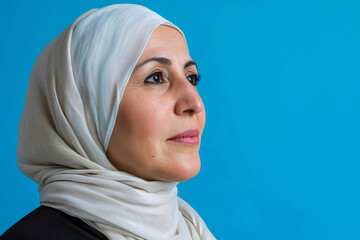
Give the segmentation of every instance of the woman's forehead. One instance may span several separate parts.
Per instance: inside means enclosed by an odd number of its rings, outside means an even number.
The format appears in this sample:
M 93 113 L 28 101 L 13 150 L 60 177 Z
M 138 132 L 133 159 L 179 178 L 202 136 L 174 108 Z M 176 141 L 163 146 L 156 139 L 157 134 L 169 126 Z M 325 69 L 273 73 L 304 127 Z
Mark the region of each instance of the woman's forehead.
M 152 36 L 155 35 L 159 36 L 163 35 L 167 35 L 175 37 L 184 38 L 182 34 L 176 28 L 169 26 L 165 25 L 161 25 L 154 29 Z
M 157 56 L 166 56 L 169 58 L 177 57 L 181 55 L 187 58 L 189 55 L 186 42 L 184 37 L 179 31 L 172 27 L 161 25 L 155 29 L 151 35 L 148 41 L 140 58 L 142 60 L 146 58 Z

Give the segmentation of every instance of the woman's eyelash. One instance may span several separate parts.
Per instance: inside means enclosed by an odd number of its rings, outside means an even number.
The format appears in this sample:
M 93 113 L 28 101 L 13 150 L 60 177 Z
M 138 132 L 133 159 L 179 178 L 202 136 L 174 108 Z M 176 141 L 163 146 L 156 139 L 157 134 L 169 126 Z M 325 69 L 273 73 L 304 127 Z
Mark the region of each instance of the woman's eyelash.
M 200 74 L 192 74 L 188 76 L 187 77 L 188 80 L 192 85 L 197 86 L 197 85 L 200 80 Z
M 149 75 L 144 81 L 147 84 L 161 84 L 166 81 L 163 79 L 167 79 L 167 73 L 163 70 L 159 70 Z
M 168 76 L 167 72 L 163 70 L 159 70 L 151 74 L 147 77 L 145 78 L 144 83 L 147 84 L 161 84 L 165 82 L 168 77 Z M 193 86 L 197 86 L 197 85 L 200 80 L 200 74 L 191 74 L 186 77 L 187 79 Z

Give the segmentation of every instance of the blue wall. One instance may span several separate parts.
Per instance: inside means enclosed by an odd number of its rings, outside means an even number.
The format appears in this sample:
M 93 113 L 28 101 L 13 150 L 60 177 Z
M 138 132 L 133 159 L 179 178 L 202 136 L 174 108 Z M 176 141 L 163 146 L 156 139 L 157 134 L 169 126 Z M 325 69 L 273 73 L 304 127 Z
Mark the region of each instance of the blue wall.
M 360 1 L 303 0 L 299 1 L 245 1 L 193 2 L 188 0 L 176 1 L 126 1 L 143 4 L 178 25 L 186 34 L 192 58 L 198 63 L 202 77 L 198 89 L 204 101 L 207 112 L 207 121 L 201 146 L 202 169 L 199 175 L 189 181 L 179 185 L 179 194 L 197 210 L 217 239 L 275 240 L 332 239 L 360 240 L 360 70 Z M 0 177 L 0 234 L 27 213 L 38 206 L 37 185 L 27 178 L 16 168 L 17 129 L 24 104 L 28 81 L 33 63 L 42 49 L 77 17 L 89 9 L 122 2 L 99 0 L 10 1 L 0 0 L 0 57 L 1 85 L 0 92 L 2 173 Z

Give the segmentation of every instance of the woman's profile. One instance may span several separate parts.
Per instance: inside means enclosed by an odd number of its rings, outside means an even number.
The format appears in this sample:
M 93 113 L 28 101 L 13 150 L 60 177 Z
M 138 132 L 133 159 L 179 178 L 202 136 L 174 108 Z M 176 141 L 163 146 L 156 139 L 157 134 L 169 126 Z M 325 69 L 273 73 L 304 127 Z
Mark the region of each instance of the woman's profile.
M 22 172 L 39 184 L 40 202 L 41 206 L 23 218 L 4 233 L 0 239 L 205 239 L 215 239 L 197 212 L 177 195 L 177 183 L 193 178 L 200 170 L 199 148 L 205 123 L 205 109 L 196 88 L 199 77 L 196 63 L 191 59 L 183 32 L 172 23 L 145 7 L 132 4 L 115 4 L 103 8 L 90 10 L 79 17 L 44 49 L 36 60 L 30 78 L 23 113 L 21 117 L 18 135 L 17 163 Z

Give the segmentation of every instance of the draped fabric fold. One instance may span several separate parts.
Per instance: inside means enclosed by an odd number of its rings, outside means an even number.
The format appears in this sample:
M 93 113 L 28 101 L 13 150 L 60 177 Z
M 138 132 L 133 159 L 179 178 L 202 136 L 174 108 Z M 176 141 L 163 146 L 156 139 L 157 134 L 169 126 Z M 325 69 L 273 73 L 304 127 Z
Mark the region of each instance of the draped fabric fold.
M 115 4 L 104 8 L 90 10 L 78 18 L 45 48 L 36 60 L 31 74 L 23 113 L 21 117 L 18 135 L 17 162 L 22 172 L 39 184 L 40 204 L 58 209 L 70 215 L 81 219 L 111 239 L 215 239 L 194 209 L 177 196 L 177 182 L 147 181 L 125 172 L 119 171 L 110 163 L 106 156 L 106 152 L 116 119 L 118 106 L 131 73 L 145 46 L 153 30 L 161 24 L 173 27 L 183 34 L 175 25 L 145 7 L 132 4 Z

